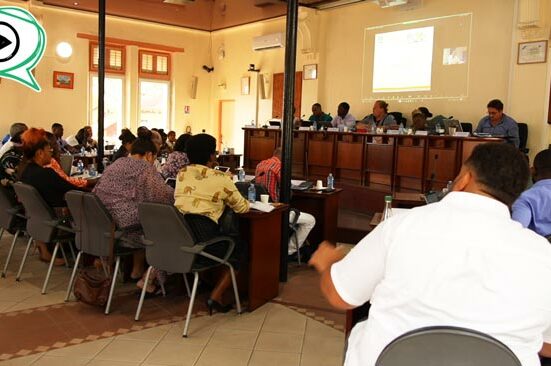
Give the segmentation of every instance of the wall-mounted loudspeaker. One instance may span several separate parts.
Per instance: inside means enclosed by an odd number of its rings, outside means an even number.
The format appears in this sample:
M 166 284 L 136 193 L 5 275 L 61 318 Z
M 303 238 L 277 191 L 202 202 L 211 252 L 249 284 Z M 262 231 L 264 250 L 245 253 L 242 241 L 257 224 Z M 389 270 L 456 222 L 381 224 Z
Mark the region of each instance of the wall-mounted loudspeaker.
M 197 89 L 198 79 L 196 76 L 192 76 L 191 83 L 191 88 L 190 95 L 191 99 L 196 99 L 197 95 Z
M 266 92 L 264 80 L 264 75 L 262 74 L 258 74 L 258 79 L 259 97 L 261 99 L 266 99 Z

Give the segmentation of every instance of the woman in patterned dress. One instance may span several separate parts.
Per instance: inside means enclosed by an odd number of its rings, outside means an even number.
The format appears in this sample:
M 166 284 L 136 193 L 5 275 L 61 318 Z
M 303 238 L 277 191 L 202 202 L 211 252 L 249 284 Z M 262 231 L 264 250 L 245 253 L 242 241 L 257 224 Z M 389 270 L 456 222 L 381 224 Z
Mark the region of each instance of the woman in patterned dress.
M 161 176 L 154 167 L 152 163 L 156 160 L 157 148 L 151 138 L 151 132 L 143 130 L 139 134 L 137 140 L 133 143 L 128 157 L 119 158 L 106 169 L 93 191 L 103 203 L 111 214 L 118 227 L 126 232 L 129 237 L 135 239 L 137 247 L 141 247 L 140 243 L 143 232 L 139 221 L 138 206 L 140 202 L 155 202 L 169 204 L 174 203 L 174 189 L 165 184 Z M 135 251 L 131 279 L 139 280 L 144 272 L 145 250 Z

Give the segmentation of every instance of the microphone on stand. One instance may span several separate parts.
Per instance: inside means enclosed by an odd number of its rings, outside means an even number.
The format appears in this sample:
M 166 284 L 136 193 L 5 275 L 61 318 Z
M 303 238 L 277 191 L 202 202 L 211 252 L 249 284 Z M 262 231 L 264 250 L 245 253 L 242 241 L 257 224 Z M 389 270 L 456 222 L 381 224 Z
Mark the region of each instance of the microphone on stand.
M 430 177 L 425 191 L 427 192 L 427 194 L 433 193 L 432 189 L 435 177 L 435 173 L 433 172 L 432 172 Z

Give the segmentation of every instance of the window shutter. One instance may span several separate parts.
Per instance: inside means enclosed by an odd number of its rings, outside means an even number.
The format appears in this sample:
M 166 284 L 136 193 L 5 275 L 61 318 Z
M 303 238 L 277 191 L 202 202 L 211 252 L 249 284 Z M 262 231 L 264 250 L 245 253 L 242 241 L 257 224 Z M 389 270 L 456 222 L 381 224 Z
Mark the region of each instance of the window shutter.
M 170 80 L 170 69 L 171 55 L 167 53 L 163 53 L 151 51 L 141 50 L 139 52 L 139 77 L 144 78 L 167 80 Z
M 106 56 L 106 60 L 105 69 L 106 73 L 125 74 L 125 46 L 111 44 L 107 44 L 105 52 Z M 90 62 L 89 69 L 94 72 L 98 71 L 99 65 L 99 46 L 97 42 L 90 42 L 89 52 L 90 54 Z
M 122 51 L 117 49 L 110 49 L 109 52 L 109 68 L 120 70 L 122 69 Z

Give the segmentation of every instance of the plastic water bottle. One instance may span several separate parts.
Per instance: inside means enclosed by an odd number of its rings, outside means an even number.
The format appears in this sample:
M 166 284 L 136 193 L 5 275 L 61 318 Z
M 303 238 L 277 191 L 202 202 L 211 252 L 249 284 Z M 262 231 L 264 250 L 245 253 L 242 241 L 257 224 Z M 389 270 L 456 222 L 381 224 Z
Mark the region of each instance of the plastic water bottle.
M 442 194 L 445 195 L 451 191 L 453 183 L 452 181 L 448 181 L 447 185 L 442 190 Z
M 97 172 L 96 168 L 94 164 L 91 164 L 89 167 L 89 176 L 91 177 L 95 177 L 97 176 Z
M 245 172 L 244 168 L 239 168 L 238 173 L 238 181 L 240 182 L 244 182 L 245 180 Z
M 375 122 L 373 121 L 371 121 L 369 125 L 369 132 L 372 133 L 376 133 L 376 131 L 377 127 Z
M 253 204 L 256 200 L 256 190 L 254 184 L 255 183 L 251 183 L 248 189 L 248 198 L 249 202 L 253 202 Z
M 332 174 L 333 173 L 330 173 L 327 178 L 327 189 L 330 190 L 334 189 L 334 178 Z
M 400 135 L 404 134 L 404 127 L 402 123 L 400 123 L 399 126 L 399 133 Z
M 317 129 L 317 123 L 314 119 L 313 123 L 312 127 L 313 125 L 313 130 L 316 131 Z
M 434 131 L 438 134 L 441 134 L 443 129 L 442 128 L 439 122 L 438 122 L 435 127 L 436 131 Z
M 85 148 L 83 147 L 81 147 L 80 154 L 81 152 L 81 156 L 85 156 Z
M 391 217 L 392 215 L 392 197 L 391 195 L 387 195 L 384 197 L 385 205 L 384 210 L 381 218 L 381 222 Z
M 77 165 L 77 170 L 79 174 L 83 174 L 84 172 L 84 164 L 82 160 L 78 160 Z

